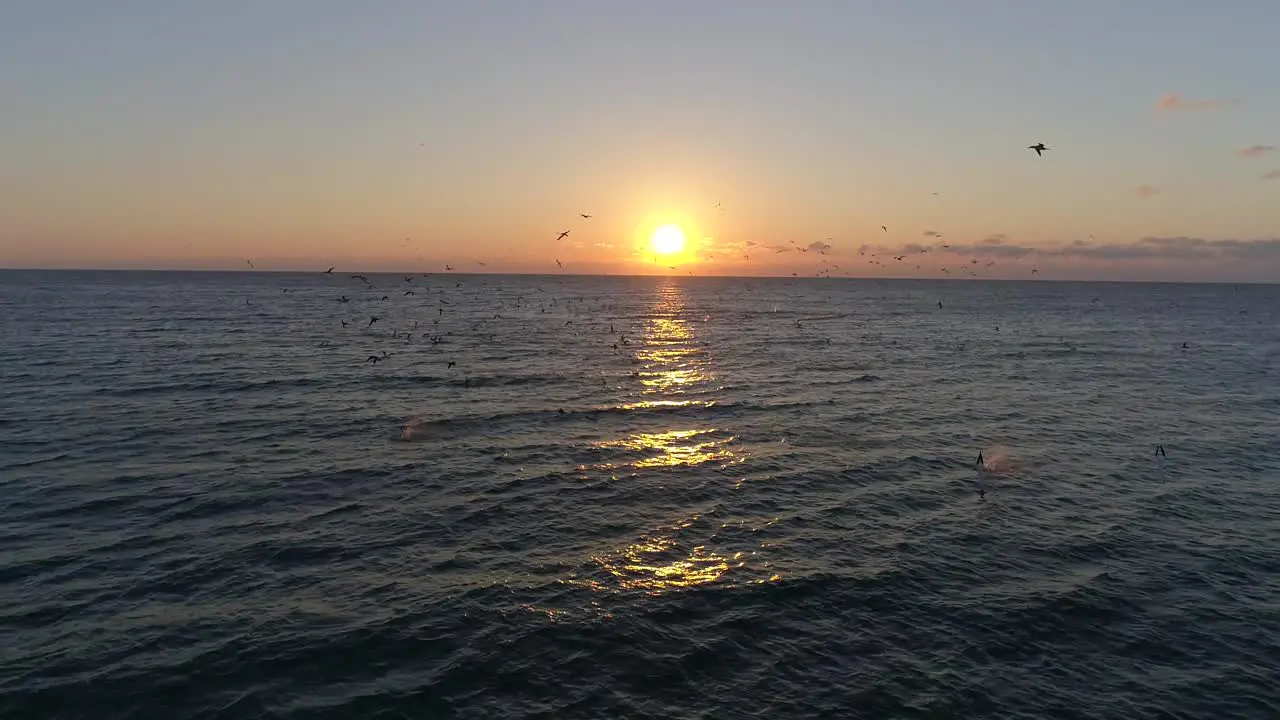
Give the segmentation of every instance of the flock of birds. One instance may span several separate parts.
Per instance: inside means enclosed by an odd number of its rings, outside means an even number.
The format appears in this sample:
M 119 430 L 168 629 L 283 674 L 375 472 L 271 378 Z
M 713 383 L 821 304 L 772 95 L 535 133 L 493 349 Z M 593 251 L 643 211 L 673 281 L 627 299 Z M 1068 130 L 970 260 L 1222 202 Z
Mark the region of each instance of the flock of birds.
M 354 298 L 343 292 L 334 301 L 344 307 L 357 300 L 366 303 L 385 303 L 397 298 L 417 298 L 420 292 L 425 295 L 434 289 L 436 293 L 435 303 L 425 300 L 414 309 L 431 308 L 436 315 L 425 328 L 417 319 L 406 327 L 390 330 L 389 338 L 405 343 L 424 340 L 433 347 L 450 342 L 453 333 L 448 324 L 442 329 L 439 324 L 454 310 L 453 305 L 466 300 L 462 294 L 465 283 L 455 281 L 450 289 L 445 282 L 433 288 L 414 283 L 418 276 L 403 276 L 404 285 L 394 289 L 376 286 L 366 274 L 352 274 L 349 279 L 359 282 L 363 295 Z M 804 246 L 790 240 L 788 245 L 762 246 L 775 253 L 794 252 L 825 256 L 832 247 L 830 237 Z M 522 297 L 517 298 L 508 306 L 515 310 L 530 309 L 532 302 L 537 302 L 541 314 L 563 302 L 572 309 L 574 301 L 583 304 L 584 298 L 559 298 L 548 296 L 527 301 Z M 371 312 L 366 319 L 340 319 L 341 327 L 370 332 L 384 318 Z M 881 256 L 877 253 L 871 253 L 867 263 L 887 267 L 889 261 L 913 265 L 918 271 L 922 266 L 904 254 Z M 980 496 L 985 497 L 987 474 L 993 469 L 979 452 L 975 465 L 977 473 L 976 487 Z M 952 246 L 941 242 L 943 233 L 927 230 L 925 235 L 934 239 L 936 244 L 912 248 L 917 256 L 924 256 L 935 250 L 947 250 Z M 981 270 L 995 265 L 997 260 L 993 259 L 981 264 L 980 258 L 971 258 L 966 266 L 956 268 L 956 273 L 977 277 Z M 470 330 L 482 334 L 486 324 L 504 319 L 500 311 L 488 318 L 470 318 Z M 606 342 L 616 351 L 630 343 L 625 333 L 620 333 L 609 323 L 608 332 L 615 339 Z M 362 362 L 375 365 L 392 357 L 388 350 L 368 355 Z M 815 276 L 830 277 L 831 273 L 840 269 L 839 265 L 828 264 L 825 259 Z M 1042 142 L 1027 147 L 1039 156 L 1050 149 Z M 1156 446 L 1156 461 L 1162 468 L 1165 455 L 1164 446 Z M 555 240 L 563 240 L 571 235 L 573 227 L 559 232 Z M 444 360 L 446 371 L 452 370 L 458 365 L 456 360 Z M 744 258 L 749 259 L 751 250 L 759 245 L 748 241 Z M 578 213 L 582 221 L 590 221 L 594 216 L 589 213 Z M 332 266 L 321 272 L 332 277 L 338 267 Z M 463 376 L 463 387 L 472 387 L 471 376 Z M 445 273 L 455 272 L 453 264 L 444 264 Z M 859 250 L 859 256 L 866 256 L 869 248 L 865 246 Z M 941 273 L 951 275 L 951 267 L 941 267 Z M 245 261 L 250 269 L 257 269 L 250 258 Z M 566 328 L 574 324 L 572 316 L 563 324 Z M 564 269 L 564 263 L 555 257 L 557 268 Z M 724 206 L 718 202 L 714 209 L 722 211 Z M 1030 274 L 1037 275 L 1039 270 L 1033 266 Z M 889 233 L 889 227 L 881 225 L 882 232 Z M 482 293 L 478 291 L 472 299 L 479 300 Z M 484 267 L 487 263 L 476 260 L 477 266 Z M 795 320 L 796 327 L 804 328 L 800 321 Z M 494 336 L 490 333 L 488 340 L 493 342 Z M 328 346 L 326 340 L 320 347 Z M 937 302 L 941 310 L 944 304 Z

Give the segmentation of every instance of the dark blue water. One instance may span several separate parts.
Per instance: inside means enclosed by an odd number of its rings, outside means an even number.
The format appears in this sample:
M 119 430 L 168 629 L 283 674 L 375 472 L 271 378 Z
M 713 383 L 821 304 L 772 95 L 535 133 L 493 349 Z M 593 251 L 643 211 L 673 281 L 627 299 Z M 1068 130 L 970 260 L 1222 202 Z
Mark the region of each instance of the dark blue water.
M 1249 286 L 590 277 L 370 276 L 373 290 L 346 275 L 2 272 L 0 292 L 0 718 L 20 718 L 1278 718 L 1280 702 L 1280 287 Z M 976 495 L 974 460 L 980 450 L 989 466 L 985 499 Z

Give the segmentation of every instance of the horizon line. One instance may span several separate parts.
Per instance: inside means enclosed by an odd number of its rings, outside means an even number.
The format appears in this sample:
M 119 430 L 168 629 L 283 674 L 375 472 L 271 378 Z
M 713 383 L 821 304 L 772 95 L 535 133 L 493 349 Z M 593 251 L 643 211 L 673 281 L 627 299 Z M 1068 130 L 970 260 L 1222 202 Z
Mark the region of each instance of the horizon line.
M 481 277 L 495 276 L 528 277 L 613 278 L 692 278 L 738 280 L 783 280 L 949 282 L 1051 283 L 1128 284 L 1211 285 L 1252 285 L 1269 286 L 1280 285 L 1280 281 L 1252 280 L 1170 280 L 1136 279 L 1131 280 L 1046 278 L 1032 279 L 944 277 L 887 277 L 867 276 L 757 275 L 751 276 L 700 274 L 634 274 L 498 272 L 445 271 L 441 272 L 413 272 L 412 275 L 454 277 L 458 276 Z M 0 267 L 0 273 L 34 272 L 49 273 L 78 273 L 91 272 L 114 273 L 197 273 L 299 275 L 323 275 L 328 273 L 311 270 L 183 268 L 91 268 Z M 411 272 L 406 270 L 346 270 L 342 273 L 378 275 L 397 275 Z

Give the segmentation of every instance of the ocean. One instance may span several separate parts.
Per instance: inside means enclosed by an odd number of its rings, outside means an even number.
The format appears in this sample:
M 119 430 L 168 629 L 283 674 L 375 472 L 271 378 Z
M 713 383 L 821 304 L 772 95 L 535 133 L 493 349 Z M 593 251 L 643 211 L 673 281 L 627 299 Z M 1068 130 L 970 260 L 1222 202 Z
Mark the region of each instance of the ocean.
M 683 718 L 1280 718 L 1280 286 L 1029 282 L 369 274 L 367 284 L 348 273 L 0 272 L 0 719 Z M 975 460 L 981 451 L 987 469 L 980 497 Z

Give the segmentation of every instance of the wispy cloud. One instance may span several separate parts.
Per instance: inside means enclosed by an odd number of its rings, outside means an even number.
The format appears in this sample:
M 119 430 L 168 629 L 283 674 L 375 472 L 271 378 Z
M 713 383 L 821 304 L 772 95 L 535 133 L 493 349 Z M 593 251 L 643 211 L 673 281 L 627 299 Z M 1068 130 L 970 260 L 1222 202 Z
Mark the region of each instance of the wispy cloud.
M 1242 158 L 1253 158 L 1260 157 L 1268 153 L 1275 152 L 1278 147 L 1271 145 L 1262 145 L 1258 144 L 1243 148 L 1237 151 L 1237 155 Z
M 1006 235 L 1002 233 L 995 233 L 989 235 L 983 240 L 983 244 L 990 245 L 1000 245 L 1005 243 L 1007 239 Z
M 823 241 L 814 241 L 808 245 L 808 249 L 816 252 L 823 253 L 831 248 L 831 245 Z
M 942 233 L 932 230 L 927 230 L 922 233 L 926 237 L 941 237 Z
M 1275 180 L 1280 179 L 1280 169 L 1276 169 L 1268 172 L 1262 175 L 1260 179 L 1265 181 L 1268 180 Z
M 1187 99 L 1176 93 L 1168 93 L 1157 102 L 1156 106 L 1157 112 L 1172 112 L 1220 109 L 1238 104 L 1240 100 L 1200 99 Z
M 1211 240 L 1206 238 L 1182 236 L 1168 237 L 1147 236 L 1135 241 L 1124 243 L 1094 243 L 1077 240 L 1066 244 L 1035 248 L 1009 244 L 991 244 L 984 242 L 968 244 L 954 244 L 947 250 L 937 251 L 952 256 L 957 255 L 985 259 L 1014 260 L 1026 257 L 1049 263 L 1053 258 L 1112 261 L 1171 260 L 1236 260 L 1252 262 L 1280 262 L 1280 237 L 1248 240 L 1234 239 Z M 911 254 L 920 250 L 918 245 L 905 245 L 898 248 L 878 247 L 872 249 L 885 254 Z
M 1160 188 L 1150 185 L 1144 184 L 1134 188 L 1134 192 L 1141 198 L 1145 199 L 1160 194 Z

